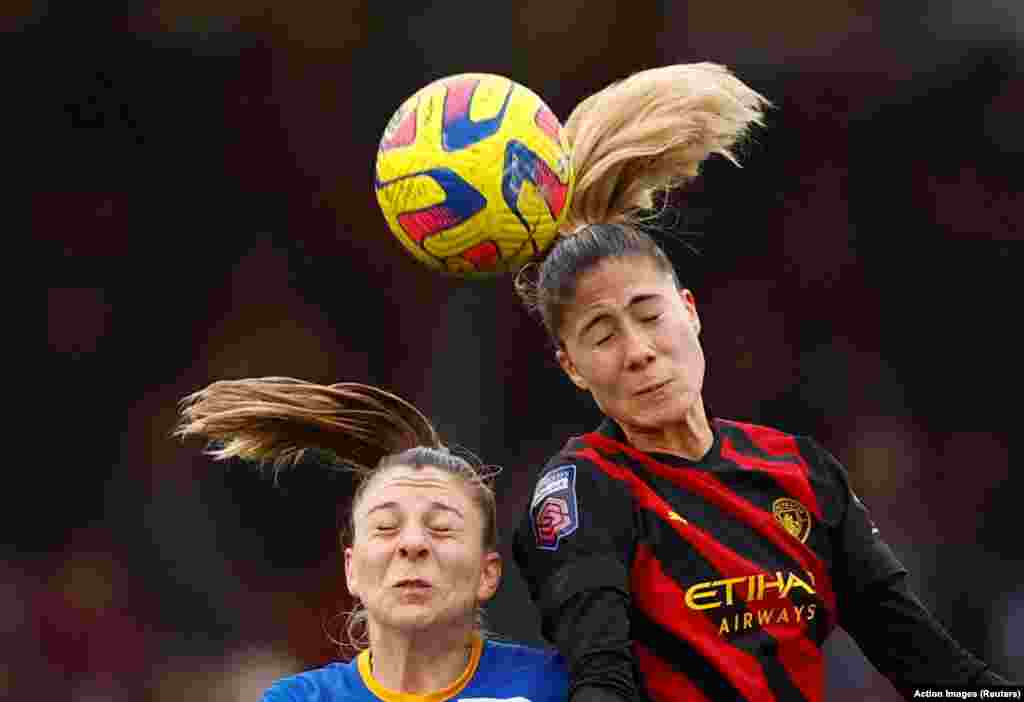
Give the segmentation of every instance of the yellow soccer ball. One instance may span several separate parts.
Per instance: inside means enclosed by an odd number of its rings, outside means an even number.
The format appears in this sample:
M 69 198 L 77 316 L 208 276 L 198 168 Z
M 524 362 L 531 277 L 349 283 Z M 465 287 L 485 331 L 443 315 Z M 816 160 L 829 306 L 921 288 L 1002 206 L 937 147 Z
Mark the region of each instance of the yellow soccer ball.
M 378 149 L 375 171 L 375 193 L 391 232 L 416 259 L 432 269 L 464 277 L 488 277 L 515 270 L 547 250 L 567 215 L 575 181 L 569 147 L 558 120 L 539 96 L 522 85 L 499 75 L 467 73 L 443 78 L 419 90 L 402 104 L 388 123 Z

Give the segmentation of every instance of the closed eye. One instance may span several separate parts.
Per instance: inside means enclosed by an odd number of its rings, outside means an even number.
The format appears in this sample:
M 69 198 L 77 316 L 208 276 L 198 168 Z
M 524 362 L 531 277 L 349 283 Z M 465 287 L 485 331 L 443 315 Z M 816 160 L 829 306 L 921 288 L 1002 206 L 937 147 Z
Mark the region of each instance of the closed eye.
M 612 338 L 613 334 L 609 334 L 599 339 L 595 344 L 595 346 L 601 346 Z
M 641 322 L 642 321 L 646 323 L 650 323 L 658 320 L 663 315 L 659 314 L 642 318 Z

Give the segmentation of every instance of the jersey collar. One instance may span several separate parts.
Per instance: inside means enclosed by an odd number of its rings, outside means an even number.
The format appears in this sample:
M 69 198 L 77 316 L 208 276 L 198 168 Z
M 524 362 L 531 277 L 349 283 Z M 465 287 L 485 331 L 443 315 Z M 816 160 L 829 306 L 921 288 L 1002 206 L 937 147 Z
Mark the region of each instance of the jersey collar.
M 370 652 L 367 648 L 357 656 L 357 667 L 361 680 L 373 694 L 384 702 L 444 702 L 456 696 L 466 687 L 477 671 L 482 653 L 483 647 L 483 638 L 475 631 L 472 640 L 472 649 L 468 664 L 462 674 L 450 685 L 441 690 L 425 694 L 415 694 L 396 691 L 386 688 L 377 681 L 372 674 L 370 662 Z
M 721 435 L 717 420 L 709 416 L 709 422 L 713 435 L 713 442 L 707 454 L 701 459 L 696 461 L 672 454 L 661 452 L 643 452 L 663 464 L 675 467 L 700 468 L 714 466 L 720 456 L 721 446 Z M 628 441 L 620 426 L 609 417 L 605 417 L 597 429 L 596 433 L 624 445 L 636 449 Z

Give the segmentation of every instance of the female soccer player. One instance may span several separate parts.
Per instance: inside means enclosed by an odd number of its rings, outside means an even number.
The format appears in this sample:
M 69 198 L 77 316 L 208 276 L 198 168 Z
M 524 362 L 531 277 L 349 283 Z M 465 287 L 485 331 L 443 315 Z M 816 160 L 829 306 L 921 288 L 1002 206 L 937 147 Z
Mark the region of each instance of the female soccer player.
M 578 179 L 568 227 L 530 277 L 521 272 L 518 286 L 529 308 L 537 311 L 557 348 L 557 361 L 573 383 L 590 394 L 607 419 L 594 432 L 572 438 L 540 471 L 530 503 L 515 536 L 515 556 L 541 614 L 542 630 L 568 660 L 572 702 L 607 700 L 821 700 L 824 674 L 821 646 L 832 629 L 841 622 L 875 666 L 909 697 L 915 685 L 997 684 L 1001 680 L 950 638 L 907 587 L 906 573 L 850 489 L 846 470 L 812 438 L 708 416 L 701 396 L 706 361 L 699 340 L 701 322 L 692 292 L 683 288 L 665 253 L 637 224 L 638 212 L 650 208 L 652 190 L 685 182 L 712 152 L 732 159 L 731 148 L 761 117 L 767 101 L 719 65 L 697 64 L 651 69 L 604 89 L 581 103 L 565 123 Z
M 347 586 L 359 605 L 348 621 L 349 639 L 362 652 L 348 664 L 336 663 L 280 680 L 265 693 L 262 702 L 442 702 L 449 699 L 528 700 L 532 702 L 560 702 L 566 699 L 567 673 L 558 653 L 488 640 L 479 627 L 480 606 L 496 593 L 503 566 L 497 548 L 496 505 L 489 474 L 444 447 L 430 423 L 414 406 L 383 390 L 353 382 L 324 386 L 280 377 L 216 382 L 185 400 L 179 436 L 200 435 L 214 442 L 213 458 L 274 462 L 276 468 L 301 461 L 307 449 L 320 449 L 319 456 L 334 469 L 356 471 L 359 478 L 353 501 L 344 558 Z

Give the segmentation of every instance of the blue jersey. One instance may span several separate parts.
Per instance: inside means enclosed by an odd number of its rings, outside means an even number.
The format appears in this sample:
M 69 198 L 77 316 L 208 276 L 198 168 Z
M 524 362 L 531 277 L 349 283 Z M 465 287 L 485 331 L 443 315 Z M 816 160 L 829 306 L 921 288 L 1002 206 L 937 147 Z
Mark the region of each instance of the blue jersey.
M 335 663 L 276 681 L 264 694 L 261 702 L 447 702 L 567 702 L 568 678 L 563 659 L 557 652 L 508 643 L 476 639 L 466 671 L 453 684 L 444 690 L 424 695 L 416 695 L 388 690 L 375 680 L 370 669 L 369 653 L 365 651 L 348 663 Z

